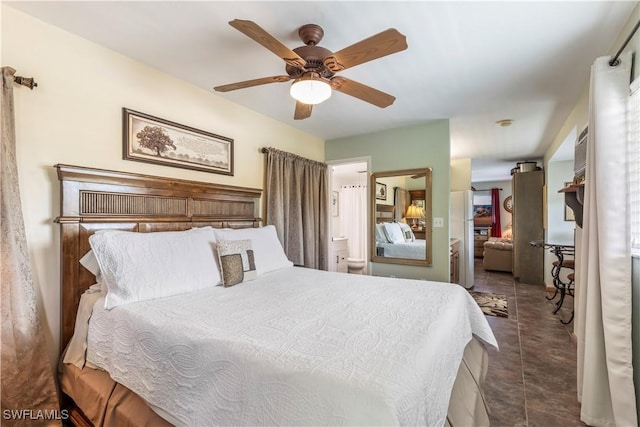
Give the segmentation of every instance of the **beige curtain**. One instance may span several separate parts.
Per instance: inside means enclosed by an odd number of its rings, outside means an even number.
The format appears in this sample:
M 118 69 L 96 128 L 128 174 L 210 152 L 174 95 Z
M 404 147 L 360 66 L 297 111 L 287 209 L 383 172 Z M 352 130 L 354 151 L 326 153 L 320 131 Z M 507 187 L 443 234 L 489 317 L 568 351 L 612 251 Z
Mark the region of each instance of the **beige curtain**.
M 328 224 L 329 207 L 327 169 L 327 164 L 308 159 L 272 148 L 268 148 L 266 164 L 266 223 L 275 226 L 287 256 L 294 264 L 315 269 L 327 270 Z
M 1 336 L 1 393 L 2 425 L 60 425 L 59 421 L 49 420 L 60 416 L 58 401 L 53 374 L 38 313 L 27 245 L 18 184 L 13 97 L 14 69 L 2 67 L 3 81 L 1 108 L 2 112 L 2 148 L 0 160 L 1 172 L 0 222 L 1 254 L 1 313 L 2 317 Z
M 626 113 L 629 91 L 631 55 L 622 56 L 620 65 L 614 67 L 608 66 L 609 57 L 598 58 L 592 67 L 590 95 L 590 109 L 585 186 L 583 227 L 580 258 L 578 262 L 575 331 L 578 341 L 578 398 L 581 402 L 581 420 L 591 426 L 638 426 L 632 362 L 632 318 L 630 233 L 628 207 L 626 147 L 627 130 Z
M 404 189 L 399 187 L 394 187 L 394 206 L 395 204 L 394 213 L 394 221 L 398 222 L 402 222 L 402 219 L 405 217 L 407 209 L 409 205 L 409 195 L 408 191 Z

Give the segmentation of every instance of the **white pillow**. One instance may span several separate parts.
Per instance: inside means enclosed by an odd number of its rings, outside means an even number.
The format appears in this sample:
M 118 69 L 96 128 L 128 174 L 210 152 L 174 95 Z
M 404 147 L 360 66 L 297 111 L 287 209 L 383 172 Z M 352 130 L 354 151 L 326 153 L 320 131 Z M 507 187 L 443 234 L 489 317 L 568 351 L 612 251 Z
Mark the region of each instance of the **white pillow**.
M 98 262 L 92 250 L 89 250 L 79 261 L 81 265 L 89 271 L 95 276 L 98 277 L 100 270 Z
M 79 261 L 80 264 L 94 275 L 98 279 L 100 276 L 100 270 L 98 262 L 93 251 L 90 249 Z M 94 234 L 101 234 L 107 232 L 124 232 L 124 230 L 103 229 L 101 230 L 97 230 Z
M 376 242 L 387 243 L 389 242 L 384 231 L 384 225 L 382 224 L 376 224 L 376 230 L 375 234 L 376 238 Z
M 276 226 L 270 225 L 258 228 L 251 228 L 228 230 L 229 229 L 215 230 L 217 240 L 251 240 L 251 245 L 254 251 L 256 271 L 258 275 L 286 267 L 292 267 L 293 263 L 287 259 L 281 243 L 278 238 L 275 227 Z
M 205 230 L 187 230 L 188 231 L 142 233 L 123 231 L 111 231 L 93 234 L 88 240 L 99 264 L 101 274 L 107 289 L 104 308 L 111 309 L 123 304 L 171 296 L 217 285 L 221 282 L 220 272 L 210 239 L 213 234 Z
M 404 239 L 405 242 L 411 242 L 415 241 L 415 236 L 411 228 L 408 224 L 404 223 L 399 223 Z
M 80 264 L 89 271 L 97 278 L 99 277 L 100 269 L 98 262 L 93 251 L 89 250 L 79 261 Z M 209 226 L 203 227 L 194 227 L 190 230 L 203 233 L 212 245 L 215 253 L 215 247 L 216 239 L 213 227 Z M 101 234 L 107 232 L 121 231 L 124 232 L 124 230 L 98 230 L 95 234 Z
M 385 222 L 384 227 L 385 233 L 389 242 L 394 243 L 405 243 L 404 236 L 399 223 L 393 223 Z

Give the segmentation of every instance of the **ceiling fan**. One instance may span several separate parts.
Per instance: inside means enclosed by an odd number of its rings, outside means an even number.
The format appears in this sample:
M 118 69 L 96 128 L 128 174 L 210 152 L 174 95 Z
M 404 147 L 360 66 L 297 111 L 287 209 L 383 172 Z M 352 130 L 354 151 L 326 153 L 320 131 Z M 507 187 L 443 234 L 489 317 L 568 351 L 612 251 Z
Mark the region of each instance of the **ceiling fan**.
M 290 89 L 290 94 L 296 101 L 294 119 L 298 120 L 310 117 L 313 106 L 329 98 L 333 89 L 382 108 L 389 106 L 396 100 L 394 96 L 341 76 L 335 74 L 345 69 L 407 49 L 406 37 L 394 29 L 389 29 L 367 38 L 334 53 L 318 45 L 324 34 L 323 28 L 314 24 L 307 24 L 300 27 L 298 34 L 305 45 L 291 50 L 252 21 L 237 19 L 229 22 L 230 25 L 260 44 L 284 60 L 287 75 L 266 77 L 214 87 L 215 91 L 226 92 L 271 83 L 294 81 Z

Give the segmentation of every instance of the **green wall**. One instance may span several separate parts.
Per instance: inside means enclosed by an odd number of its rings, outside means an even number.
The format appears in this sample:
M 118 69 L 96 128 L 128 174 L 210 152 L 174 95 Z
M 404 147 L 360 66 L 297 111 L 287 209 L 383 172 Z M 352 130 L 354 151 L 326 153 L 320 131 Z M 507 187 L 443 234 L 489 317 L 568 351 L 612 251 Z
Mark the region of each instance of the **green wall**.
M 450 137 L 449 120 L 435 120 L 426 123 L 362 135 L 325 141 L 325 162 L 364 156 L 371 156 L 371 172 L 376 172 L 429 167 L 433 169 L 432 180 L 432 206 L 434 218 L 444 218 L 445 228 L 433 228 L 433 267 L 406 266 L 380 263 L 371 263 L 371 271 L 373 275 L 421 279 L 449 282 L 449 228 L 448 224 L 449 212 L 450 178 Z

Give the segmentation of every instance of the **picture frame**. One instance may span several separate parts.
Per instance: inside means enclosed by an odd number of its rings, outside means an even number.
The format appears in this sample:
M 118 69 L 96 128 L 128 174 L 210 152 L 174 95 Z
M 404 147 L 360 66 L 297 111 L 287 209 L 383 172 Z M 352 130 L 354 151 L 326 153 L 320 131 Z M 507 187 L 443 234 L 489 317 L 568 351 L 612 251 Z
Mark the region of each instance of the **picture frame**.
M 331 204 L 332 216 L 335 217 L 339 216 L 339 192 L 337 191 L 332 191 L 331 202 Z
M 572 209 L 565 203 L 564 206 L 564 221 L 570 222 L 571 221 L 575 221 L 575 215 Z M 565 182 L 565 188 L 573 184 L 572 182 Z
M 234 140 L 226 137 L 166 120 L 123 107 L 123 159 L 188 169 L 233 176 L 234 172 L 233 156 L 234 150 Z
M 481 205 L 473 205 L 473 213 L 474 225 L 479 226 L 492 226 L 492 204 L 483 204 Z
M 376 196 L 376 200 L 387 200 L 387 188 L 386 184 L 378 182 L 376 182 L 376 193 L 375 191 Z

